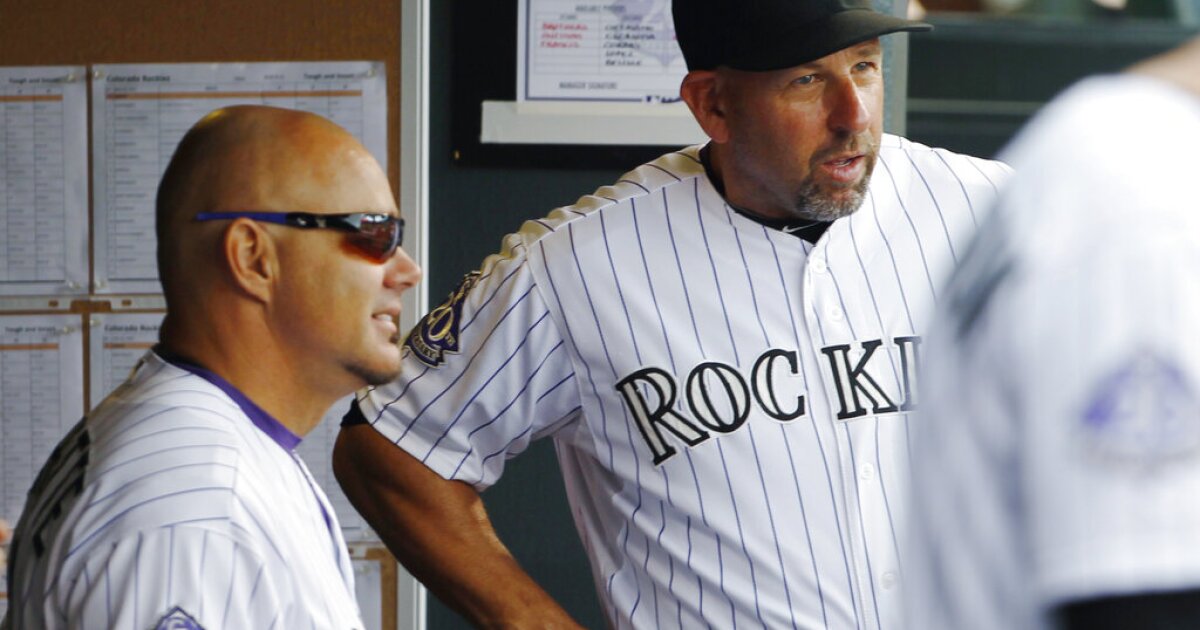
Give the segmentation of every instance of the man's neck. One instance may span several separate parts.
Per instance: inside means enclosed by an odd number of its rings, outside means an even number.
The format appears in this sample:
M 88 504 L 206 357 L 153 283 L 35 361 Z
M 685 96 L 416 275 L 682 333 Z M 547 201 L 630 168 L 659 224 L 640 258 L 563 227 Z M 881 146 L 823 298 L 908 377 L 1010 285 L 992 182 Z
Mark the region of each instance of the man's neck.
M 296 435 L 302 437 L 311 431 L 321 420 L 330 407 L 340 397 L 324 394 L 325 387 L 309 387 L 302 370 L 298 374 L 293 364 L 282 357 L 268 330 L 254 335 L 252 326 L 243 329 L 245 334 L 233 334 L 232 330 L 238 328 L 236 316 L 206 327 L 195 322 L 177 323 L 169 315 L 160 332 L 160 347 L 166 352 L 218 375 Z M 194 333 L 204 329 L 208 334 L 201 336 Z
M 702 148 L 700 152 L 701 162 L 711 183 L 716 190 L 725 200 L 727 205 L 736 212 L 767 227 L 791 234 L 811 243 L 815 244 L 828 228 L 831 223 L 826 221 L 810 220 L 795 218 L 775 218 L 767 216 L 762 213 L 742 206 L 731 201 L 727 193 L 717 159 L 714 154 L 713 146 L 710 142 Z

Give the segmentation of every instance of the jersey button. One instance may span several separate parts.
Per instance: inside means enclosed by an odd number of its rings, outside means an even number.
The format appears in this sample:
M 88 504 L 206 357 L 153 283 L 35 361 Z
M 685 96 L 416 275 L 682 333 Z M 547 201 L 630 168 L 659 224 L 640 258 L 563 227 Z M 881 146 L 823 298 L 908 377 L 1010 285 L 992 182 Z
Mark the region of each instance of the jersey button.
M 897 582 L 897 574 L 889 571 L 882 574 L 880 578 L 880 583 L 883 588 L 889 590 L 895 587 Z
M 875 470 L 873 466 L 868 463 L 864 463 L 860 468 L 860 478 L 863 480 L 870 480 L 874 478 L 875 474 Z
M 828 315 L 831 320 L 841 322 L 844 318 L 844 314 L 841 309 L 836 308 L 832 308 L 828 310 Z
M 810 266 L 813 272 L 819 274 L 823 274 L 827 272 L 828 268 L 824 260 L 816 258 L 811 261 Z

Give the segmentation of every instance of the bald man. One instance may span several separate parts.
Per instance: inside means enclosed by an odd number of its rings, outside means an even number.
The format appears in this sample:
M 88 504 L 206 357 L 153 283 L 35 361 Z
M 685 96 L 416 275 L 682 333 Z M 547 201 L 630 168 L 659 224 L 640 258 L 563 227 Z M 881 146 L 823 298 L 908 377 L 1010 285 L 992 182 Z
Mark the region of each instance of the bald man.
M 399 247 L 403 226 L 386 176 L 365 148 L 335 124 L 311 114 L 265 107 L 234 107 L 210 113 L 185 135 L 164 175 L 157 200 L 158 264 L 168 307 L 159 345 L 144 356 L 130 378 L 65 437 L 38 476 L 15 533 L 9 576 L 10 611 L 4 628 L 362 628 L 349 560 L 334 512 L 294 449 L 335 401 L 363 386 L 393 379 L 400 366 L 397 324 L 402 292 L 419 280 L 420 270 Z

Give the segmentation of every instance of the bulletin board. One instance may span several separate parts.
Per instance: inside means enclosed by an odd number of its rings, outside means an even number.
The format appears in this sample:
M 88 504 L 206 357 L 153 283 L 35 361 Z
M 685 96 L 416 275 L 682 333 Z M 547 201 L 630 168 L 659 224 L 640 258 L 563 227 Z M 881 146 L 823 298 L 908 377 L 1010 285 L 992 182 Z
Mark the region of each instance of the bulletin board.
M 318 0 L 278 0 L 274 2 L 245 2 L 238 0 L 211 0 L 199 3 L 116 0 L 101 3 L 84 0 L 15 0 L 0 3 L 0 66 L 57 66 L 86 68 L 113 64 L 372 61 L 381 62 L 386 74 L 386 172 L 394 191 L 411 178 L 402 175 L 401 135 L 402 123 L 401 75 L 403 6 L 401 0 L 345 0 L 335 3 Z M 101 290 L 89 278 L 58 295 L 51 291 L 0 298 L 0 320 L 7 325 L 5 347 L 20 352 L 22 358 L 70 346 L 70 352 L 61 352 L 54 378 L 66 427 L 102 397 L 108 384 L 92 382 L 88 374 L 110 374 L 122 366 L 95 367 L 111 357 L 92 356 L 103 344 L 96 338 L 112 322 L 136 322 L 136 327 L 155 329 L 166 305 L 154 288 L 124 293 Z M 384 605 L 377 617 L 385 628 L 408 628 L 411 624 L 396 622 L 407 615 L 403 571 L 399 577 L 383 548 L 359 548 L 355 557 L 378 563 L 381 568 L 372 574 L 380 592 L 367 595 L 369 601 Z M 87 268 L 95 266 L 94 182 L 90 166 L 81 177 L 87 182 L 89 227 L 87 234 Z M 144 350 L 147 340 L 132 337 L 111 342 L 112 347 L 132 356 Z M 405 248 L 419 260 L 423 238 L 406 237 Z M 403 208 L 415 232 L 420 235 L 422 218 L 412 216 L 413 208 Z M 38 330 L 20 318 L 54 323 Z M 406 304 L 406 317 L 415 317 L 420 311 Z

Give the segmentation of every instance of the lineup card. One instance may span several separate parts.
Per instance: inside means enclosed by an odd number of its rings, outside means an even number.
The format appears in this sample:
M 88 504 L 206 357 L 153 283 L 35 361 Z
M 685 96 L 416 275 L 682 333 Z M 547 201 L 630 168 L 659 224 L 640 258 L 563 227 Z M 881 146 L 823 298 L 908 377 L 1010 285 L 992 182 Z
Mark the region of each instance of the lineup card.
M 214 109 L 235 104 L 262 104 L 309 111 L 330 119 L 358 138 L 386 170 L 386 78 L 382 62 L 159 64 L 93 65 L 92 95 L 94 250 L 95 293 L 160 293 L 155 260 L 154 208 L 158 182 L 180 139 L 195 122 Z
M 38 472 L 59 440 L 83 415 L 83 337 L 79 314 L 49 314 L 41 315 L 0 316 L 0 479 L 0 516 L 14 526 L 19 518 L 28 492 Z
M 84 67 L 46 67 L 0 67 L 0 296 L 87 294 L 87 190 L 86 71 Z
M 90 364 L 91 399 L 93 408 L 127 378 L 141 357 L 157 343 L 163 313 L 124 313 L 116 312 L 91 315 Z M 321 423 L 304 437 L 297 451 L 309 468 L 313 476 L 328 496 L 342 526 L 344 536 L 348 542 L 375 542 L 379 539 L 351 505 L 333 476 L 331 455 L 341 420 L 354 396 L 349 396 L 333 405 Z
M 576 0 L 520 0 L 518 14 L 518 100 L 557 100 L 669 102 L 679 101 L 679 86 L 687 69 L 675 39 L 670 0 L 612 0 L 605 2 L 580 2 Z

